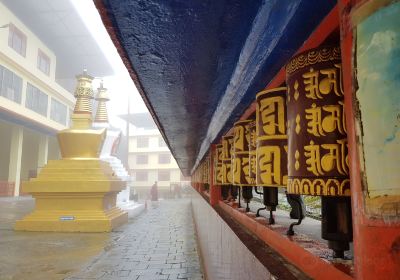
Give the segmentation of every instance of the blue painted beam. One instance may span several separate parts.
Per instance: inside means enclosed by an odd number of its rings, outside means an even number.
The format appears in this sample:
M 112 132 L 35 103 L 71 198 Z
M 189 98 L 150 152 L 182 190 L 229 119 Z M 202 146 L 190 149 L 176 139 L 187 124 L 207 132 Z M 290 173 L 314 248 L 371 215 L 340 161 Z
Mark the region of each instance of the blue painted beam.
M 238 120 L 245 110 L 255 99 L 255 95 L 265 87 L 300 47 L 322 20 L 335 5 L 335 1 L 325 1 L 325 8 L 316 1 L 305 0 L 301 1 L 285 0 L 267 1 L 261 6 L 255 19 L 253 25 L 239 58 L 237 66 L 212 118 L 206 137 L 201 146 L 194 167 L 201 161 L 211 144 L 217 140 L 232 127 L 234 122 Z

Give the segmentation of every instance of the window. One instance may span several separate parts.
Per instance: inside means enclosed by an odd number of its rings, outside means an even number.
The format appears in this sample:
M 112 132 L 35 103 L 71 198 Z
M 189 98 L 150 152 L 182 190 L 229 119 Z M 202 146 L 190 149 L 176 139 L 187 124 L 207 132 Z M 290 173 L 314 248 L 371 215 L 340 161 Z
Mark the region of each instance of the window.
M 26 96 L 25 107 L 30 109 L 44 116 L 47 116 L 48 98 L 47 94 L 41 91 L 37 88 L 29 83 L 27 83 Z
M 139 164 L 147 164 L 148 162 L 148 155 L 144 155 L 144 154 L 142 155 L 137 155 L 136 158 L 136 163 Z
M 158 163 L 161 164 L 167 164 L 171 162 L 171 155 L 169 154 L 159 154 L 158 157 Z
M 15 50 L 17 52 L 21 55 L 25 57 L 26 55 L 26 47 L 27 39 L 26 35 L 21 32 L 16 26 L 10 23 L 9 25 L 9 29 L 8 46 Z
M 51 107 L 50 118 L 55 121 L 61 124 L 66 125 L 67 110 L 67 106 L 63 104 L 57 100 L 53 98 L 51 100 Z
M 158 142 L 159 147 L 166 147 L 167 146 L 163 138 L 161 137 L 159 137 Z
M 137 170 L 136 173 L 136 181 L 148 181 L 148 172 L 144 170 Z
M 39 49 L 38 51 L 37 64 L 37 68 L 40 70 L 44 73 L 48 75 L 50 74 L 50 59 L 44 52 Z
M 169 181 L 170 179 L 170 171 L 168 170 L 159 170 L 158 173 L 158 180 L 161 181 Z
M 18 76 L 14 73 L 6 68 L 0 65 L 0 95 L 17 103 L 21 103 L 22 85 L 22 78 Z
M 149 138 L 147 137 L 138 137 L 137 140 L 137 148 L 145 148 L 149 146 Z

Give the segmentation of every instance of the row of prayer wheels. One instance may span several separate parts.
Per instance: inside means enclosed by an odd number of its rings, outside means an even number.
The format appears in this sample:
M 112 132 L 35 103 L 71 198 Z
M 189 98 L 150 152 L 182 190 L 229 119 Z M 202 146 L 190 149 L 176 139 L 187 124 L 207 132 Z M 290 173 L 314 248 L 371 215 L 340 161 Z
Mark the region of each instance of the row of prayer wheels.
M 301 195 L 321 196 L 322 237 L 327 240 L 336 257 L 343 257 L 344 251 L 348 250 L 352 237 L 348 154 L 343 95 L 340 46 L 325 46 L 299 54 L 292 58 L 286 67 L 286 86 L 264 90 L 256 94 L 256 111 L 254 117 L 236 122 L 233 128 L 233 135 L 222 136 L 221 142 L 217 144 L 213 163 L 208 156 L 199 166 L 194 174 L 194 181 L 215 185 L 240 187 L 244 199 L 247 205 L 252 197 L 253 187 L 263 187 L 264 201 L 265 207 L 271 211 L 270 223 L 274 222 L 272 214 L 278 203 L 278 188 L 284 188 L 289 200 L 298 204 L 300 210 L 299 221 L 291 225 L 299 224 L 304 216 Z M 213 164 L 214 180 L 210 183 L 210 164 Z M 287 234 L 293 234 L 292 225 Z
M 211 181 L 210 183 L 210 157 L 208 154 L 202 161 L 199 165 L 195 172 L 192 175 L 192 182 L 200 183 L 206 185 L 210 185 Z

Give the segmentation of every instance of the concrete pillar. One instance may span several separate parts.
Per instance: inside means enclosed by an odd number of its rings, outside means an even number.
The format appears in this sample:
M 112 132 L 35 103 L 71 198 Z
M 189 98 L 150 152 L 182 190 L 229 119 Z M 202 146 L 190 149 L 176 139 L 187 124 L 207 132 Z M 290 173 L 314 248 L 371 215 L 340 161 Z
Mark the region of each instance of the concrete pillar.
M 23 137 L 23 128 L 18 126 L 14 126 L 12 130 L 10 150 L 9 173 L 8 182 L 13 182 L 15 185 L 14 196 L 19 196 L 20 181 L 21 175 L 21 161 L 22 157 Z
M 48 158 L 49 137 L 46 135 L 41 135 L 39 136 L 38 151 L 38 162 L 37 164 L 38 168 L 44 167 L 47 164 Z

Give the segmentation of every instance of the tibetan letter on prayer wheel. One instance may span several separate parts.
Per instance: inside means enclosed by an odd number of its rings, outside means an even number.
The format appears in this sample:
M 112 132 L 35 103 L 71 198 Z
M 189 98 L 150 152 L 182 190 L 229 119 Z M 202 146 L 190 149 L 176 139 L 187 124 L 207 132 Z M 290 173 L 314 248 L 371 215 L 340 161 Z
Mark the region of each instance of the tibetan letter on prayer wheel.
M 256 133 L 257 137 L 256 160 L 257 164 L 256 173 L 256 182 L 257 186 L 272 187 L 286 187 L 287 175 L 287 146 L 286 123 L 286 86 L 278 88 L 262 91 L 256 95 L 257 106 L 256 109 Z
M 233 180 L 232 171 L 232 163 L 231 156 L 232 154 L 233 136 L 223 136 L 222 141 L 222 175 L 223 173 L 222 185 L 231 185 Z
M 257 145 L 256 128 L 256 124 L 255 120 L 254 120 L 249 123 L 249 134 L 250 138 L 249 145 L 249 177 L 250 183 L 251 185 L 255 185 L 256 181 L 256 149 Z
M 301 54 L 293 58 L 286 67 L 288 94 L 287 98 L 288 124 L 288 193 L 298 194 L 328 196 L 350 196 L 350 187 L 348 175 L 348 155 L 344 108 L 341 68 L 340 47 L 321 47 Z
M 234 124 L 233 152 L 232 157 L 233 179 L 233 184 L 240 186 L 250 186 L 251 182 L 249 176 L 249 147 L 250 137 L 249 128 L 249 124 L 252 120 L 242 120 L 244 121 L 239 121 Z

